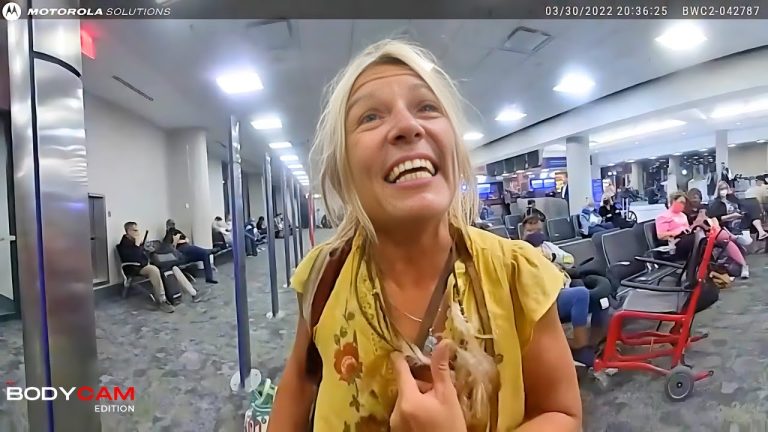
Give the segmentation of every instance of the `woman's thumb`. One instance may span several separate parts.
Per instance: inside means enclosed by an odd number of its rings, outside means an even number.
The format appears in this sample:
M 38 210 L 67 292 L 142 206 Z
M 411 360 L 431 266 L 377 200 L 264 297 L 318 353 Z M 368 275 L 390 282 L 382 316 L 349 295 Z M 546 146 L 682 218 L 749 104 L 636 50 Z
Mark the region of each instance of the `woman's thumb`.
M 443 339 L 437 346 L 432 353 L 430 366 L 433 382 L 434 389 L 447 388 L 454 389 L 451 377 L 450 364 L 450 360 L 453 353 L 453 345 L 450 341 Z

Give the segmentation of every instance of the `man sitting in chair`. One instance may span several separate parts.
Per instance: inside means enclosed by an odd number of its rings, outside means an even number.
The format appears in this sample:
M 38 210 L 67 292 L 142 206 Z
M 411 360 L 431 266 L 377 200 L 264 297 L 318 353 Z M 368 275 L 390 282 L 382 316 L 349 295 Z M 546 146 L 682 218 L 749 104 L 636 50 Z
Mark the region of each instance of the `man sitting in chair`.
M 211 261 L 212 250 L 204 248 L 191 244 L 184 233 L 177 228 L 173 219 L 166 220 L 166 234 L 162 242 L 173 245 L 189 262 L 202 262 L 204 267 L 205 281 L 210 284 L 217 284 L 218 282 L 213 277 L 213 267 Z
M 149 259 L 144 249 L 143 241 L 137 222 L 126 222 L 124 226 L 125 233 L 117 247 L 117 250 L 121 261 L 124 265 L 123 270 L 127 276 L 133 276 L 140 275 L 148 278 L 153 288 L 154 297 L 159 309 L 165 312 L 170 313 L 174 312 L 174 308 L 167 300 L 164 287 L 162 273 L 158 267 L 149 263 Z M 178 267 L 174 266 L 171 269 L 174 275 L 184 289 L 188 293 L 193 297 L 193 301 L 198 301 L 201 297 Z

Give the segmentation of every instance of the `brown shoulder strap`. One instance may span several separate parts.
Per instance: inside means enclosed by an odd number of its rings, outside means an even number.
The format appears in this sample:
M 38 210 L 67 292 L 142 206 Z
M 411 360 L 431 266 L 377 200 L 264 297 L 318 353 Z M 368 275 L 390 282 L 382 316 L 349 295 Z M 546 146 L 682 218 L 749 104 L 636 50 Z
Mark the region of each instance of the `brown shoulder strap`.
M 306 364 L 306 373 L 310 377 L 317 383 L 319 383 L 322 375 L 322 359 L 314 341 L 314 329 L 318 324 L 325 306 L 329 299 L 340 273 L 351 250 L 351 242 L 349 242 L 340 249 L 330 253 L 314 293 L 311 304 L 309 328 L 310 334 L 310 341 L 307 349 Z

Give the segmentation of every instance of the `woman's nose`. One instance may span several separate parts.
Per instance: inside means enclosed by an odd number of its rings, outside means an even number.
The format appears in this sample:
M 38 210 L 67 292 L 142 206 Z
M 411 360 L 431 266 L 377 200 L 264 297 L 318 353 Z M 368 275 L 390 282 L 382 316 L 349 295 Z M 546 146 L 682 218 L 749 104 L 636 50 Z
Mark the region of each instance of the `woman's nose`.
M 392 125 L 388 137 L 391 144 L 411 144 L 419 141 L 424 136 L 424 130 L 416 117 L 405 107 L 398 107 L 392 114 L 391 119 Z

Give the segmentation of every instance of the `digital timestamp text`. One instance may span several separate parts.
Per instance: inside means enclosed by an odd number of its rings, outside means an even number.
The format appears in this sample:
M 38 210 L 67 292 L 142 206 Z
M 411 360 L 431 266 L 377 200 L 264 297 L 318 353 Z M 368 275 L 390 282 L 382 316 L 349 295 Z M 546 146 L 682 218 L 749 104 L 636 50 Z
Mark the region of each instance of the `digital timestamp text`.
M 670 7 L 665 5 L 653 6 L 627 6 L 605 5 L 596 6 L 582 5 L 548 5 L 543 9 L 546 17 L 566 18 L 570 17 L 579 18 L 660 18 L 680 16 L 685 17 L 713 17 L 717 18 L 740 17 L 757 17 L 760 13 L 760 5 L 749 6 L 741 5 L 727 6 L 723 5 L 715 6 L 686 6 Z

